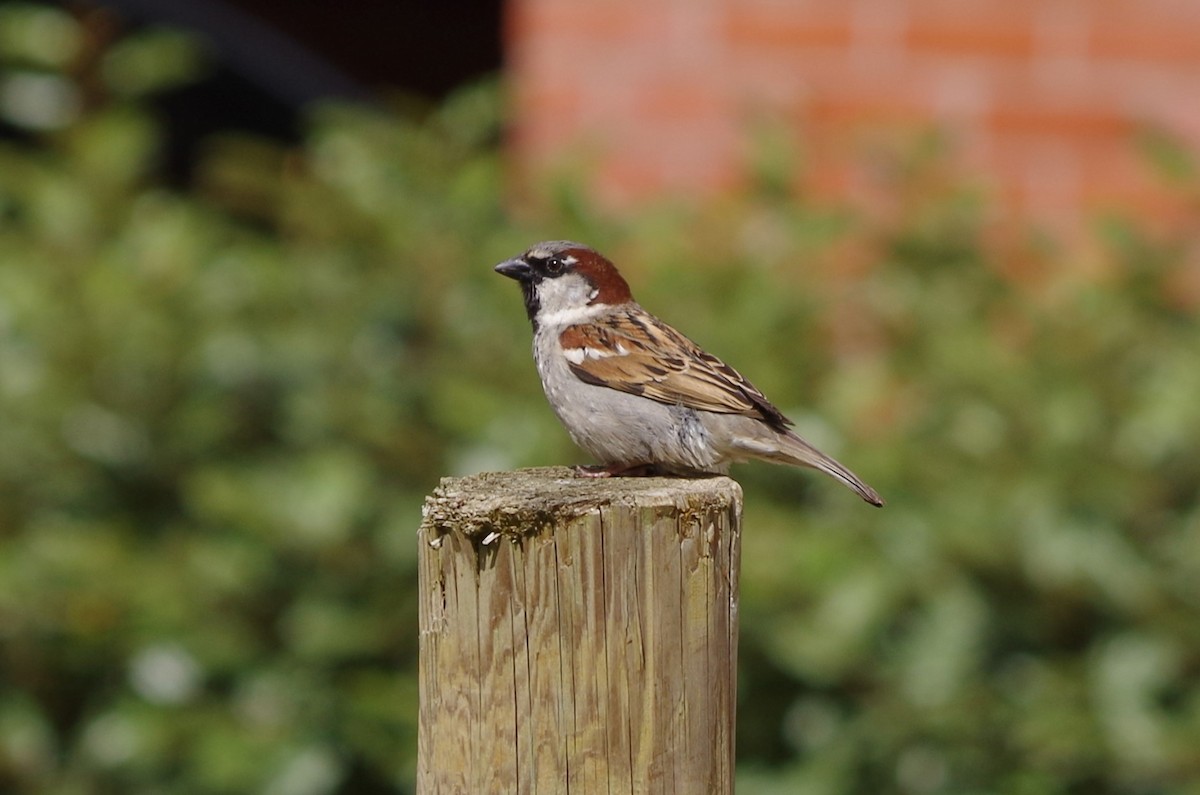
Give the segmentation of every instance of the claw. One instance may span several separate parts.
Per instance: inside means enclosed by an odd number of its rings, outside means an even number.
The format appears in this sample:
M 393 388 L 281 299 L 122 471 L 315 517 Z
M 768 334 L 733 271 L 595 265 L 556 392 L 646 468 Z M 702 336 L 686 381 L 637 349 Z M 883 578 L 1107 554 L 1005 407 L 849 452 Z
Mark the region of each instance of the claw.
M 653 464 L 634 463 L 636 464 L 614 464 L 598 467 L 575 466 L 576 476 L 587 478 L 602 478 L 627 476 L 634 477 L 654 475 L 657 471 Z

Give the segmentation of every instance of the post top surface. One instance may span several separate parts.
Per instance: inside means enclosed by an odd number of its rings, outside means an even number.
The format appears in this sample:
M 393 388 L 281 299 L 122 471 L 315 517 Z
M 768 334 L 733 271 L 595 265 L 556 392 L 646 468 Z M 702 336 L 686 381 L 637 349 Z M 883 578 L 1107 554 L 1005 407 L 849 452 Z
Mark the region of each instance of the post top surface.
M 471 533 L 496 532 L 506 535 L 526 531 L 530 525 L 545 525 L 596 511 L 602 506 L 615 504 L 640 508 L 671 507 L 694 510 L 709 510 L 742 503 L 741 487 L 730 478 L 718 475 L 696 478 L 652 477 L 587 478 L 579 476 L 569 467 L 547 467 L 444 478 L 431 496 L 427 498 L 423 510 L 423 527 L 438 530 L 453 528 Z

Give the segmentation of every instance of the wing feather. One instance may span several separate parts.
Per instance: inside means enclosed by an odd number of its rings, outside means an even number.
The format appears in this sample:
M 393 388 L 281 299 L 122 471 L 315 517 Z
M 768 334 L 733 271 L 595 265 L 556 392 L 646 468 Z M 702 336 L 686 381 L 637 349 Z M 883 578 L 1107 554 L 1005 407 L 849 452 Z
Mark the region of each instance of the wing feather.
M 711 412 L 742 415 L 760 419 L 781 430 L 792 424 L 761 392 L 735 370 L 701 348 L 674 329 L 649 315 L 623 312 L 590 323 L 569 326 L 559 336 L 571 371 L 584 382 L 643 396 L 658 402 Z

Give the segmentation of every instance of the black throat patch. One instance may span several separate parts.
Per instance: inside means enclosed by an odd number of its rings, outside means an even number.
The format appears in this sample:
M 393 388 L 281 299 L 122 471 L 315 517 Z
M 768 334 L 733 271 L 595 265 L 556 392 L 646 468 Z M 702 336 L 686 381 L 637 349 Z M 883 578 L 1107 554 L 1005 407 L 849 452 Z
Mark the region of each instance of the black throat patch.
M 524 302 L 528 317 L 535 332 L 537 328 L 537 314 L 540 308 L 540 303 L 536 293 L 536 284 L 530 281 L 521 281 L 521 286 Z

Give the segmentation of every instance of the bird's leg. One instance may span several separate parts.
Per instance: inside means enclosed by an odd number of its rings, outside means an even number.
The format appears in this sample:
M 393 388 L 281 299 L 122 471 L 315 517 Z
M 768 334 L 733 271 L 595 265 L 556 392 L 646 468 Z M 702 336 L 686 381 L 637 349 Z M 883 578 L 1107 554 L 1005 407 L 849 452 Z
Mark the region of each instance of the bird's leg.
M 633 477 L 654 475 L 658 472 L 654 464 L 633 463 L 635 464 L 613 464 L 597 467 L 575 466 L 576 476 L 588 478 L 602 478 L 628 476 Z

